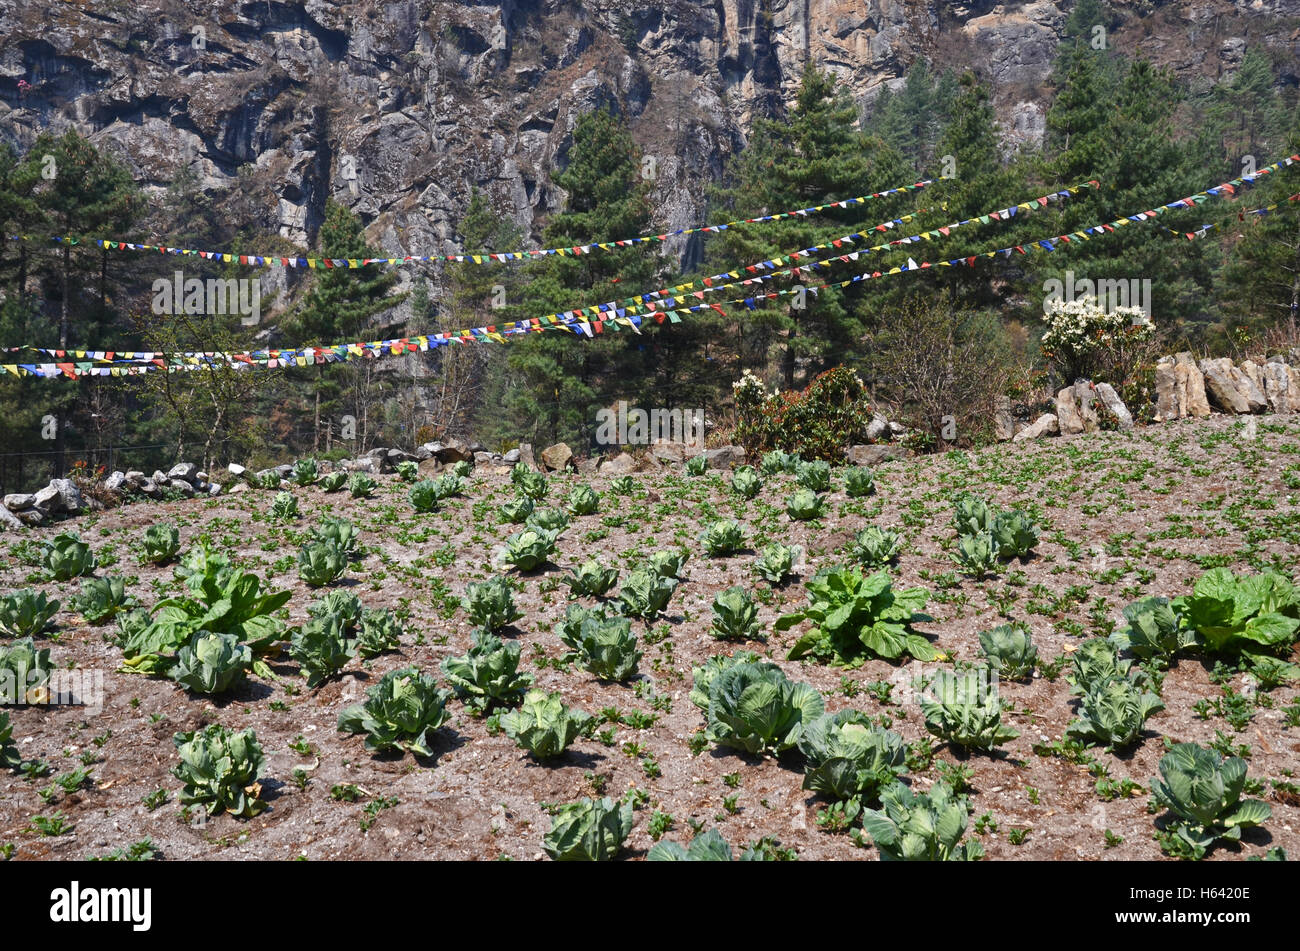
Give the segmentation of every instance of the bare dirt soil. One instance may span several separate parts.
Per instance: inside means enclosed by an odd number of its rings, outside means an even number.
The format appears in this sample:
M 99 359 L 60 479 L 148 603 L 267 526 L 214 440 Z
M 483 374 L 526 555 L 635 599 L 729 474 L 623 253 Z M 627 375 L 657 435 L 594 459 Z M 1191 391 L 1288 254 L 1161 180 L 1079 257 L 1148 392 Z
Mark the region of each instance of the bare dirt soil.
M 1028 622 L 1044 665 L 1116 626 L 1122 606 L 1147 595 L 1181 596 L 1209 566 L 1294 573 L 1300 549 L 1300 417 L 1218 418 L 892 462 L 876 470 L 876 495 L 852 501 L 836 469 L 828 514 L 818 522 L 793 522 L 783 511 L 794 477 L 768 476 L 759 498 L 747 503 L 729 489 L 729 473 L 689 478 L 681 468 L 636 474 L 634 492 L 618 498 L 605 475 L 552 475 L 548 504 L 559 505 L 571 487 L 589 483 L 602 494 L 599 513 L 572 519 L 551 565 L 519 577 L 521 618 L 506 633 L 525 647 L 520 665 L 578 709 L 656 715 L 645 730 L 608 722 L 613 739 L 581 738 L 560 759 L 543 766 L 453 699 L 432 760 L 373 754 L 336 727 L 338 714 L 390 670 L 413 663 L 442 682 L 438 664 L 470 647 L 472 627 L 457 602 L 467 583 L 494 575 L 493 552 L 516 526 L 501 523 L 498 507 L 515 494 L 505 473 L 477 470 L 465 493 L 433 514 L 415 514 L 400 479 L 386 475 L 370 500 L 294 487 L 304 517 L 284 525 L 268 517 L 274 493 L 254 490 L 209 500 L 135 503 L 0 541 L 0 591 L 36 587 L 63 602 L 48 645 L 55 666 L 105 672 L 103 712 L 68 705 L 8 708 L 21 756 L 51 765 L 46 777 L 0 774 L 0 848 L 12 843 L 12 859 L 82 859 L 150 839 L 162 858 L 540 859 L 550 804 L 638 788 L 648 794 L 621 856 L 640 859 L 652 845 L 651 814 L 672 815 L 666 839 L 689 842 L 692 827 L 717 827 L 735 850 L 769 835 L 804 859 L 876 859 L 876 848 L 818 827 L 825 802 L 804 789 L 800 754 L 759 760 L 709 746 L 694 756 L 690 744 L 705 718 L 688 700 L 693 666 L 743 647 L 761 652 L 822 693 L 829 713 L 850 706 L 887 718 L 918 755 L 905 781 L 927 789 L 945 762 L 969 767 L 973 829 L 990 859 L 1160 859 L 1147 792 L 1167 739 L 1240 749 L 1274 814 L 1238 846 L 1216 848 L 1214 861 L 1260 855 L 1274 845 L 1300 857 L 1300 804 L 1287 778 L 1300 766 L 1300 728 L 1286 725 L 1285 707 L 1297 704 L 1296 683 L 1254 693 L 1248 680 L 1201 657 L 1181 658 L 1163 680 L 1165 711 L 1152 718 L 1140 743 L 1119 755 L 1091 750 L 1115 782 L 1131 777 L 1142 789 L 1130 797 L 1104 801 L 1087 766 L 1033 750 L 1061 735 L 1076 713 L 1065 676 L 1000 684 L 1017 737 L 995 754 L 961 755 L 932 737 L 933 763 L 924 765 L 924 719 L 906 691 L 914 675 L 937 666 L 874 660 L 856 671 L 784 659 L 804 625 L 776 634 L 771 622 L 806 602 L 800 578 L 775 588 L 752 573 L 761 545 L 777 540 L 806 547 L 802 577 L 845 559 L 855 533 L 869 523 L 902 530 L 908 542 L 892 573 L 896 587 L 927 586 L 933 593 L 924 630 L 952 660 L 979 660 L 978 632 L 1012 618 Z M 139 539 L 153 521 L 176 523 L 184 549 L 201 538 L 292 595 L 288 623 L 301 624 L 319 594 L 299 580 L 294 558 L 310 524 L 323 514 L 345 515 L 361 528 L 364 554 L 340 583 L 371 607 L 409 612 L 401 651 L 350 664 L 343 676 L 312 690 L 284 653 L 271 662 L 279 681 L 252 680 L 219 700 L 191 694 L 168 680 L 121 672 L 113 625 L 91 626 L 68 606 L 80 582 L 43 582 L 31 559 L 35 544 L 62 530 L 77 530 L 101 558 L 100 575 L 124 575 L 143 607 L 182 589 L 170 568 L 144 564 Z M 635 625 L 645 651 L 639 677 L 627 685 L 603 683 L 576 665 L 552 664 L 565 650 L 552 628 L 567 604 L 562 571 L 592 556 L 625 572 L 652 551 L 682 545 L 692 554 L 665 618 Z M 255 731 L 269 758 L 262 792 L 270 807 L 251 821 L 221 815 L 197 825 L 181 815 L 173 734 L 213 723 Z M 977 583 L 952 563 L 951 499 L 963 490 L 1034 513 L 1044 527 L 1035 555 Z M 721 589 L 745 584 L 761 602 L 766 642 L 727 643 L 709 635 L 712 599 Z M 698 535 L 715 518 L 737 518 L 746 526 L 749 550 L 728 558 L 705 557 Z M 1250 718 L 1239 731 L 1217 714 L 1202 720 L 1192 706 L 1227 689 L 1247 695 Z M 92 780 L 69 794 L 51 781 L 89 761 Z M 31 820 L 61 814 L 68 829 L 43 835 Z M 330 796 L 343 783 L 360 788 L 354 803 Z

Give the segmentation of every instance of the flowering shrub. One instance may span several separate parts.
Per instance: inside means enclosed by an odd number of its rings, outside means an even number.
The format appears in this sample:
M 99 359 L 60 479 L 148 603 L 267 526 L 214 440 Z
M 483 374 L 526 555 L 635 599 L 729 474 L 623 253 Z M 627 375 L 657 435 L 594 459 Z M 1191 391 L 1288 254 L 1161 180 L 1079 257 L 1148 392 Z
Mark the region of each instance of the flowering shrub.
M 842 460 L 844 449 L 852 443 L 866 441 L 865 430 L 871 414 L 863 382 L 850 367 L 837 367 L 818 375 L 802 392 L 774 390 L 769 396 L 758 379 L 749 370 L 733 385 L 738 421 L 734 437 L 745 449 L 750 458 L 773 449 L 797 453 L 806 459 Z
M 1148 356 L 1147 351 L 1155 336 L 1155 328 L 1140 308 L 1118 307 L 1108 312 L 1100 306 L 1094 295 L 1067 302 L 1056 300 L 1049 302 L 1045 319 L 1047 327 L 1040 341 L 1044 355 L 1060 372 L 1064 382 L 1068 384 L 1079 378 L 1108 381 L 1119 387 L 1135 372 Z

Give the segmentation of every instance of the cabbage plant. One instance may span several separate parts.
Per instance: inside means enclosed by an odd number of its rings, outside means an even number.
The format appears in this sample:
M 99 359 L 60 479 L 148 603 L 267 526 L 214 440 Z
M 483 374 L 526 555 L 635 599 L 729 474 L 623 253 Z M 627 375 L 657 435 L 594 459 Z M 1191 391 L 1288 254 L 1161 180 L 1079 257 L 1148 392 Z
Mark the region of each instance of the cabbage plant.
M 643 652 L 637 650 L 637 637 L 632 633 L 630 621 L 623 617 L 602 618 L 597 616 L 588 616 L 581 623 L 577 631 L 576 646 L 579 661 L 582 666 L 602 680 L 617 682 L 624 682 L 636 674 Z
M 960 566 L 963 572 L 978 580 L 997 570 L 999 561 L 999 545 L 990 532 L 959 535 L 953 561 Z
M 524 572 L 530 571 L 546 563 L 551 555 L 556 552 L 559 531 L 538 528 L 529 526 L 522 531 L 508 537 L 500 557 L 502 562 Z
M 348 620 L 343 614 L 333 613 L 312 617 L 291 635 L 289 654 L 300 666 L 309 687 L 314 688 L 339 673 L 356 654 L 356 640 L 349 637 Z
M 59 600 L 49 601 L 43 592 L 25 589 L 0 597 L 0 636 L 12 638 L 29 638 L 40 636 L 53 626 L 51 622 L 60 607 Z
M 1033 642 L 1030 629 L 1023 621 L 1005 624 L 980 632 L 978 636 L 981 647 L 981 652 L 1000 676 L 1014 680 L 1021 680 L 1031 676 L 1037 664 L 1038 652 Z
M 1147 717 L 1164 710 L 1164 705 L 1158 696 L 1146 690 L 1130 677 L 1110 676 L 1089 684 L 1082 695 L 1078 718 L 1067 727 L 1066 734 L 1088 740 L 1093 740 L 1114 748 L 1121 748 L 1137 741 Z
M 96 559 L 89 545 L 80 539 L 78 535 L 68 532 L 63 532 L 54 536 L 46 545 L 44 556 L 44 566 L 52 580 L 65 581 L 78 576 L 90 574 L 96 566 Z
M 846 494 L 853 499 L 867 496 L 874 492 L 874 474 L 870 468 L 863 466 L 856 466 L 846 470 L 844 474 Z
M 756 573 L 765 580 L 775 585 L 783 583 L 786 578 L 794 574 L 794 567 L 804 553 L 801 546 L 789 546 L 778 542 L 765 546 L 756 560 L 754 566 Z
M 792 520 L 807 521 L 818 518 L 824 515 L 827 507 L 825 497 L 818 494 L 810 489 L 801 487 L 788 499 L 785 511 Z
M 593 619 L 604 622 L 619 615 L 611 613 L 608 607 L 604 605 L 588 608 L 578 604 L 570 604 L 566 607 L 565 616 L 556 623 L 555 630 L 561 641 L 576 655 L 580 649 L 579 645 L 583 623 L 589 619 Z
M 906 771 L 906 745 L 899 735 L 875 725 L 871 717 L 861 711 L 846 709 L 831 715 L 822 715 L 805 726 L 797 744 L 806 761 L 803 788 L 837 800 L 847 801 L 856 797 L 872 800 L 880 789 L 892 783 Z
M 665 839 L 655 844 L 646 855 L 646 861 L 733 861 L 733 854 L 729 845 L 716 828 L 712 828 L 695 836 L 687 846 Z
M 801 460 L 799 454 L 789 454 L 779 450 L 773 450 L 764 454 L 760 463 L 760 471 L 766 475 L 773 475 L 783 473 L 794 473 Z
M 279 492 L 274 499 L 270 511 L 271 517 L 279 521 L 288 521 L 300 518 L 298 498 L 289 492 Z
M 667 609 L 668 604 L 679 582 L 675 578 L 665 577 L 640 568 L 628 574 L 624 579 L 619 591 L 618 600 L 621 612 L 630 617 L 652 620 Z
M 701 453 L 685 461 L 685 470 L 688 476 L 695 477 L 704 475 L 708 468 L 708 459 Z
M 992 532 L 994 513 L 986 501 L 969 495 L 963 495 L 954 500 L 954 511 L 952 523 L 959 536 L 974 535 Z
M 413 666 L 388 671 L 378 684 L 368 690 L 366 701 L 346 708 L 339 716 L 338 731 L 356 734 L 365 733 L 365 749 L 381 752 L 397 749 L 410 752 L 419 757 L 432 758 L 433 752 L 434 732 L 445 723 L 449 715 L 445 705 L 451 692 L 438 689 L 434 679 Z
M 226 692 L 241 683 L 253 662 L 252 651 L 232 635 L 201 630 L 195 633 L 189 642 L 180 648 L 176 662 L 168 675 L 181 686 L 199 694 L 218 694 Z
M 566 506 L 569 512 L 577 517 L 597 513 L 599 506 L 599 495 L 589 486 L 584 485 L 574 488 L 569 494 L 566 501 Z
M 609 861 L 616 857 L 633 826 L 633 807 L 630 801 L 619 804 L 606 797 L 601 799 L 585 798 L 573 803 L 562 804 L 555 809 L 550 830 L 543 836 L 543 849 L 555 861 Z
M 418 464 L 414 461 L 406 460 L 397 463 L 395 466 L 395 472 L 403 482 L 410 483 L 414 483 L 418 477 Z
M 80 593 L 72 598 L 71 607 L 85 618 L 91 624 L 97 626 L 106 623 L 118 614 L 133 608 L 137 603 L 134 596 L 127 595 L 125 589 L 125 579 L 121 577 L 89 578 L 82 582 Z
M 345 553 L 338 545 L 324 541 L 310 541 L 302 546 L 298 555 L 298 576 L 311 587 L 320 587 L 337 582 L 346 571 L 348 558 Z
M 399 649 L 400 639 L 405 632 L 401 623 L 390 609 L 375 610 L 367 608 L 362 612 L 356 638 L 356 649 L 363 658 L 370 658 Z
M 512 468 L 511 481 L 516 487 L 519 493 L 537 502 L 545 498 L 549 490 L 549 485 L 545 476 L 541 473 L 530 469 L 521 463 Z
M 604 567 L 594 559 L 590 559 L 576 568 L 571 568 L 568 575 L 561 579 L 571 590 L 572 597 L 583 596 L 600 597 L 609 592 L 618 580 L 619 573 L 617 569 Z
M 1018 510 L 1012 510 L 997 513 L 990 531 L 997 545 L 1000 557 L 1004 560 L 1027 557 L 1039 541 L 1039 530 L 1035 522 L 1025 513 Z
M 513 599 L 514 589 L 508 578 L 496 576 L 486 581 L 468 583 L 461 604 L 469 618 L 478 628 L 492 632 L 497 631 L 523 616 L 516 607 Z
M 1131 603 L 1121 610 L 1127 624 L 1110 636 L 1111 643 L 1119 650 L 1127 650 L 1137 657 L 1143 659 L 1158 657 L 1169 660 L 1181 650 L 1194 645 L 1196 636 L 1184 626 L 1180 617 L 1174 610 L 1169 599 L 1161 597 L 1147 597 Z
M 869 526 L 857 533 L 851 552 L 854 561 L 869 569 L 879 569 L 896 561 L 902 549 L 902 540 L 899 534 L 894 531 L 873 526 Z
M 556 507 L 536 507 L 526 520 L 525 527 L 539 531 L 553 531 L 559 533 L 569 526 L 570 518 L 564 510 Z
M 290 480 L 296 485 L 303 487 L 314 485 L 321 477 L 320 465 L 315 458 L 305 458 L 296 461 L 293 465 L 290 474 Z
M 988 668 L 976 668 L 958 672 L 942 668 L 929 677 L 918 679 L 917 686 L 921 693 L 921 708 L 927 731 L 956 746 L 988 751 L 1005 742 L 1019 736 L 1019 732 L 1000 721 L 1004 706 L 994 682 L 988 676 Z
M 775 665 L 760 663 L 740 663 L 721 669 L 710 681 L 706 733 L 708 739 L 718 745 L 757 755 L 776 755 L 795 746 L 807 725 L 824 713 L 824 704 L 821 695 L 807 683 L 790 681 Z
M 1202 859 L 1218 841 L 1240 841 L 1242 829 L 1253 827 L 1271 818 L 1271 808 L 1266 802 L 1241 798 L 1246 785 L 1247 763 L 1236 757 L 1225 759 L 1215 752 L 1191 743 L 1178 743 L 1159 762 L 1160 777 L 1150 781 L 1153 805 L 1166 809 L 1157 837 L 1165 853 L 1183 858 Z
M 421 513 L 428 513 L 436 511 L 441 500 L 435 481 L 430 479 L 421 479 L 413 484 L 409 490 L 408 497 L 415 511 Z
M 735 640 L 762 639 L 762 626 L 757 619 L 758 608 L 748 590 L 740 586 L 734 586 L 716 595 L 712 605 L 713 614 L 710 632 L 715 638 Z
M 180 543 L 179 530 L 175 525 L 167 523 L 156 523 L 148 527 L 145 531 L 143 539 L 144 556 L 146 561 L 155 565 L 162 565 L 174 558 L 179 551 Z
M 928 641 L 912 625 L 933 619 L 920 612 L 929 599 L 929 591 L 920 587 L 895 591 L 885 571 L 866 576 L 854 568 L 838 567 L 821 571 L 806 583 L 809 603 L 803 610 L 781 616 L 774 625 L 777 631 L 784 631 L 803 621 L 813 621 L 814 627 L 799 638 L 787 656 L 792 660 L 810 656 L 844 666 L 859 666 L 869 657 L 876 656 L 893 660 L 907 654 L 919 660 L 933 660 L 937 654 Z
M 203 805 L 210 816 L 225 811 L 237 817 L 250 818 L 261 812 L 267 804 L 260 799 L 260 779 L 265 771 L 265 755 L 252 729 L 236 732 L 218 724 L 213 724 L 202 730 L 175 734 L 174 740 L 181 762 L 171 771 L 184 785 L 179 798 L 182 805 Z
M 731 480 L 731 489 L 745 499 L 753 499 L 761 492 L 763 485 L 761 477 L 751 466 L 741 466 L 734 473 Z
M 951 788 L 944 782 L 935 783 L 926 793 L 917 794 L 899 781 L 881 791 L 882 809 L 863 811 L 862 823 L 880 853 L 881 860 L 900 861 L 972 861 L 984 857 L 983 849 L 978 841 L 961 842 L 969 821 L 970 809 L 967 798 L 953 795 Z
M 795 471 L 797 485 L 818 493 L 828 492 L 831 487 L 831 471 L 829 463 L 823 460 L 812 460 L 798 463 Z
M 517 705 L 534 681 L 532 674 L 518 672 L 521 649 L 518 643 L 505 642 L 493 634 L 481 630 L 475 633 L 473 644 L 464 655 L 443 659 L 441 669 L 448 683 L 472 715 L 479 716 L 496 707 Z
M 713 680 L 722 671 L 739 664 L 754 663 L 766 663 L 759 655 L 751 651 L 739 650 L 730 655 L 715 655 L 707 659 L 703 667 L 692 667 L 693 685 L 689 695 L 690 701 L 703 711 L 707 712 L 709 701 L 709 691 Z M 779 670 L 775 665 L 771 665 L 774 669 Z
M 22 761 L 21 755 L 12 738 L 12 727 L 8 713 L 0 710 L 0 767 L 12 770 L 16 770 L 20 768 Z
M 377 485 L 377 481 L 365 472 L 354 472 L 347 478 L 347 488 L 352 496 L 359 499 L 368 498 Z
M 335 471 L 322 476 L 319 481 L 319 485 L 322 490 L 327 493 L 337 491 L 343 488 L 347 481 L 347 473 L 342 471 Z
M 525 495 L 519 495 L 499 506 L 499 512 L 502 520 L 509 523 L 524 523 L 534 510 L 535 504 L 532 498 Z
M 31 637 L 16 639 L 7 645 L 0 645 L 0 686 L 14 685 L 13 696 L 5 696 L 8 690 L 0 691 L 0 701 L 22 706 L 31 703 L 38 703 L 48 700 L 48 685 L 52 671 L 49 649 L 37 649 Z
M 523 749 L 527 749 L 536 759 L 545 760 L 561 755 L 576 738 L 589 732 L 596 722 L 594 717 L 583 711 L 567 707 L 563 702 L 561 694 L 532 689 L 527 692 L 519 709 L 501 715 L 499 721 L 502 730 Z
M 327 516 L 309 529 L 311 537 L 315 540 L 332 543 L 342 550 L 346 557 L 350 560 L 356 557 L 359 532 L 352 522 L 343 518 Z
M 691 554 L 685 549 L 677 549 L 675 550 L 659 550 L 652 553 L 647 563 L 647 568 L 654 574 L 660 577 L 674 579 L 679 581 L 684 580 L 684 568 Z
M 742 549 L 746 542 L 743 527 L 735 519 L 719 520 L 712 523 L 700 537 L 705 551 L 711 557 L 723 557 L 733 554 Z

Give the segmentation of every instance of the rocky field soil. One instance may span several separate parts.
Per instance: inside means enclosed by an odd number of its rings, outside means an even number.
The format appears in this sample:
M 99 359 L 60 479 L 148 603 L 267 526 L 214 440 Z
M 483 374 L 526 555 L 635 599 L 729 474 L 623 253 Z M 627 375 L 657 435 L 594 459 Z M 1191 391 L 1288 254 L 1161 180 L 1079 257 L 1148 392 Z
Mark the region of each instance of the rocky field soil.
M 581 483 L 601 493 L 597 513 L 573 517 L 549 563 L 529 572 L 511 571 L 522 616 L 501 633 L 523 647 L 520 669 L 603 722 L 545 765 L 454 698 L 428 758 L 370 753 L 360 737 L 337 731 L 338 715 L 393 669 L 414 664 L 446 686 L 439 663 L 468 649 L 473 628 L 459 602 L 467 584 L 496 575 L 495 553 L 513 530 L 499 510 L 516 495 L 506 468 L 483 465 L 434 513 L 416 514 L 398 477 L 382 474 L 371 499 L 294 487 L 301 519 L 272 518 L 274 492 L 258 490 L 170 502 L 142 501 L 6 537 L 0 547 L 0 591 L 34 588 L 62 602 L 50 632 L 38 641 L 56 667 L 103 673 L 103 710 L 57 705 L 7 708 L 20 758 L 46 765 L 0 775 L 0 849 L 12 859 L 81 859 L 148 841 L 161 858 L 539 858 L 552 804 L 631 791 L 638 806 L 622 857 L 642 858 L 659 838 L 687 843 L 694 829 L 716 828 L 737 851 L 758 840 L 799 859 L 876 859 L 879 853 L 859 828 L 832 832 L 827 800 L 805 789 L 802 755 L 752 758 L 703 740 L 704 715 L 689 699 L 693 670 L 714 655 L 752 649 L 821 693 L 827 711 L 861 709 L 909 743 L 904 781 L 919 792 L 943 778 L 964 780 L 970 807 L 968 835 L 993 859 L 1160 859 L 1148 792 L 1167 741 L 1192 741 L 1247 758 L 1251 794 L 1271 806 L 1271 819 L 1210 854 L 1214 861 L 1260 856 L 1275 846 L 1300 855 L 1300 799 L 1293 775 L 1300 749 L 1296 683 L 1262 684 L 1232 662 L 1186 653 L 1170 665 L 1159 688 L 1165 709 L 1151 717 L 1137 743 L 1120 752 L 1059 743 L 1077 711 L 1066 677 L 1080 644 L 1123 626 L 1120 608 L 1144 596 L 1184 596 L 1209 568 L 1293 575 L 1300 550 L 1300 419 L 1294 416 L 1215 417 L 1120 432 L 1099 432 L 884 463 L 875 469 L 875 494 L 851 499 L 837 467 L 822 517 L 800 522 L 786 515 L 795 477 L 773 474 L 748 502 L 731 489 L 729 472 L 688 475 L 682 467 L 636 474 L 621 495 L 607 473 L 551 475 L 546 505 L 558 506 Z M 203 542 L 290 595 L 286 620 L 299 625 L 322 593 L 299 580 L 295 555 L 312 525 L 326 514 L 347 517 L 360 529 L 360 556 L 336 586 L 404 619 L 400 650 L 348 664 L 341 675 L 311 689 L 287 654 L 270 658 L 270 672 L 219 698 L 194 695 L 168 680 L 124 672 L 112 622 L 95 627 L 69 606 L 82 581 L 45 581 L 40 543 L 74 529 L 96 551 L 99 576 L 124 576 L 127 590 L 146 609 L 183 588 L 170 565 L 155 568 L 142 559 L 141 539 L 150 524 L 175 523 L 185 553 Z M 847 560 L 857 532 L 870 524 L 901 531 L 904 550 L 890 570 L 895 588 L 926 587 L 932 621 L 916 625 L 947 659 L 894 664 L 874 658 L 855 670 L 785 657 L 807 625 L 775 631 L 774 619 L 807 603 L 802 583 L 823 567 Z M 626 575 L 653 552 L 680 546 L 691 554 L 664 616 L 632 625 L 644 653 L 638 675 L 623 684 L 601 681 L 566 657 L 556 629 L 568 603 L 563 571 L 592 557 Z M 1028 623 L 1040 656 L 1032 678 L 1000 681 L 1004 722 L 1020 733 L 991 752 L 964 752 L 929 734 L 910 688 L 916 675 L 981 658 L 977 633 L 1012 619 Z M 179 805 L 174 734 L 214 723 L 255 731 L 267 754 L 260 816 L 201 820 Z M 954 565 L 953 499 L 964 491 L 1034 515 L 1042 529 L 1034 554 L 976 581 Z M 763 636 L 727 643 L 709 633 L 713 597 L 733 584 L 747 587 L 758 603 Z M 757 552 L 776 541 L 804 547 L 798 577 L 773 585 L 752 571 Z M 747 541 L 738 554 L 708 558 L 699 535 L 723 517 L 741 522 Z

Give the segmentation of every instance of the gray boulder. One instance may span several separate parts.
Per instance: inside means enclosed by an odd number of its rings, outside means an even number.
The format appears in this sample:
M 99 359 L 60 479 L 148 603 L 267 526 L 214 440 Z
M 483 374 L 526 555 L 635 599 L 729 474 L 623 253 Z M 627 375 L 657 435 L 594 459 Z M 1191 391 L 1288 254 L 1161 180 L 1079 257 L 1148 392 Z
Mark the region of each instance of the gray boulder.
M 658 440 L 651 445 L 650 455 L 661 461 L 671 463 L 683 463 L 687 457 L 688 449 L 684 443 L 666 440 Z
M 20 530 L 26 527 L 22 520 L 11 512 L 6 506 L 0 506 L 0 531 L 15 531 Z
M 888 419 L 881 414 L 877 413 L 873 416 L 866 429 L 866 434 L 867 439 L 874 443 L 886 440 L 890 434 L 890 425 Z
M 519 447 L 519 462 L 532 468 L 536 468 L 536 463 L 531 443 L 520 443 Z
M 433 455 L 442 463 L 446 465 L 461 461 L 472 461 L 474 453 L 470 446 L 462 440 L 450 439 L 445 443 L 434 443 Z
M 122 471 L 118 470 L 110 474 L 104 483 L 104 488 L 111 492 L 120 492 L 126 484 L 126 476 Z
M 541 452 L 541 459 L 543 464 L 548 470 L 557 471 L 566 468 L 573 456 L 572 450 L 566 443 L 558 443 L 547 447 Z
M 198 477 L 199 470 L 197 465 L 192 463 L 178 463 L 171 468 L 167 474 L 167 478 L 174 480 L 179 479 L 183 480 L 193 485 L 200 481 Z
M 507 451 L 502 457 L 502 461 L 504 464 L 513 466 L 520 461 L 521 454 L 519 448 L 515 448 Z
M 1000 395 L 996 400 L 993 420 L 994 436 L 997 441 L 1002 442 L 1011 440 L 1015 433 L 1015 422 L 1011 412 L 1011 405 L 1009 397 Z
M 1013 438 L 1012 442 L 1020 442 L 1028 440 L 1041 438 L 1045 436 L 1059 433 L 1059 421 L 1056 415 L 1049 413 L 1040 416 L 1036 421 L 1020 431 Z
M 1084 429 L 1084 423 L 1078 407 L 1076 394 L 1073 387 L 1065 387 L 1059 391 L 1055 400 L 1056 414 L 1059 430 L 1062 435 L 1072 435 L 1082 433 Z
M 11 512 L 17 512 L 27 510 L 36 506 L 36 498 L 35 494 L 29 493 L 12 493 L 4 496 L 3 501 L 3 505 L 5 509 Z
M 746 452 L 741 446 L 729 445 L 714 449 L 706 450 L 703 455 L 709 468 L 714 469 L 728 469 L 734 466 L 745 464 Z
M 47 512 L 73 514 L 85 510 L 86 504 L 78 488 L 70 479 L 53 479 L 46 487 L 38 491 L 34 496 L 35 506 Z
M 636 468 L 636 461 L 632 455 L 626 452 L 622 452 L 617 455 L 602 462 L 599 468 L 599 472 L 617 476 L 632 473 Z
M 188 497 L 195 495 L 195 486 L 185 479 L 175 478 L 177 479 L 169 479 L 166 484 L 167 488 L 179 492 Z
M 1105 382 L 1096 384 L 1095 391 L 1098 400 L 1111 414 L 1117 418 L 1120 430 L 1130 430 L 1133 426 L 1133 417 L 1117 393 L 1111 385 Z

